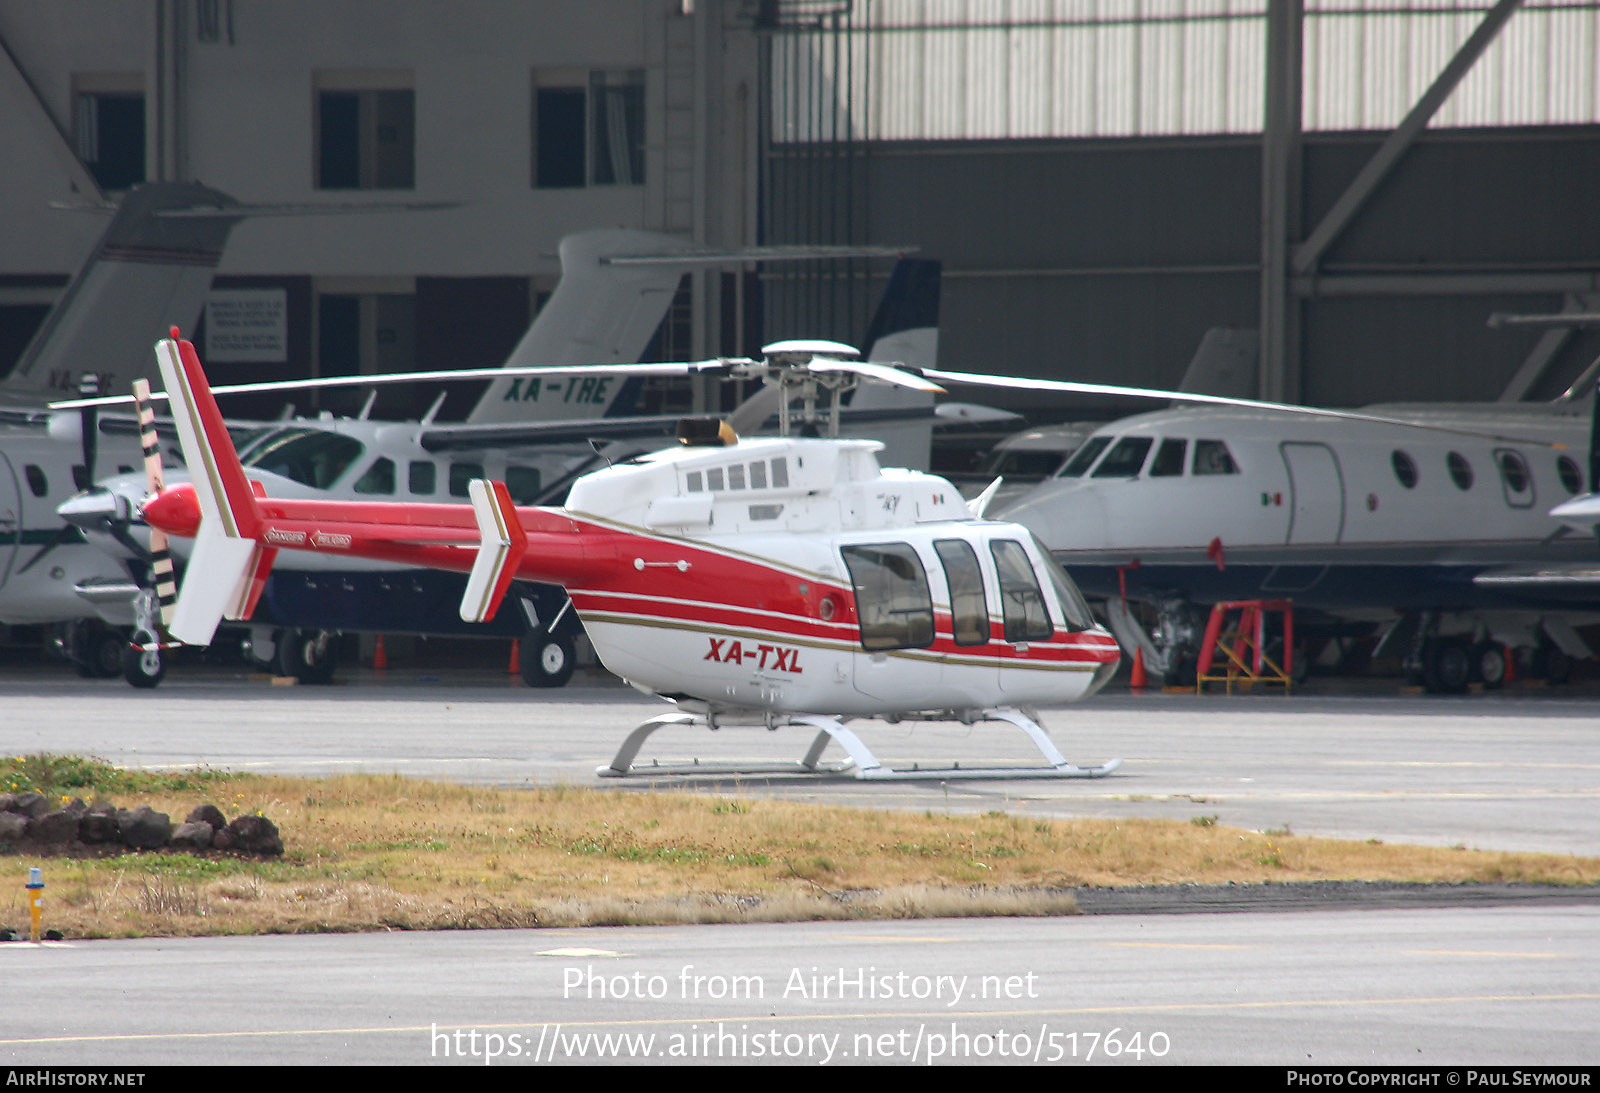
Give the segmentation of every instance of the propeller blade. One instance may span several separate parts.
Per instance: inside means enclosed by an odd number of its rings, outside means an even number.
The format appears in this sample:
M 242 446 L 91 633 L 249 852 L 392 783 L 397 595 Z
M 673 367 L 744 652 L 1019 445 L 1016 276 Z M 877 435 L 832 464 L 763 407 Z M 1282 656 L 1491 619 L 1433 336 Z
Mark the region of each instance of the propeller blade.
M 161 453 L 148 381 L 142 378 L 134 381 L 134 396 L 136 401 L 147 483 L 150 497 L 158 496 L 164 487 Z M 169 626 L 175 607 L 177 594 L 175 577 L 167 533 L 152 526 L 150 530 L 150 556 L 152 580 L 155 588 L 162 626 Z

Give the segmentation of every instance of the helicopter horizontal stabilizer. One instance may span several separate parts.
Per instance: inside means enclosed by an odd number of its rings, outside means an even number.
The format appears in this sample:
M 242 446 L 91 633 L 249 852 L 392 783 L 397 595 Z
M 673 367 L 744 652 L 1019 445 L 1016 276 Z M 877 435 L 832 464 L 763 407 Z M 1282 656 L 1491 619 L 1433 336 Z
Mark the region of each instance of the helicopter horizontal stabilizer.
M 505 484 L 480 478 L 469 483 L 468 490 L 481 537 L 481 544 L 464 592 L 460 610 L 462 621 L 483 622 L 493 618 L 516 572 L 527 545 L 527 538 Z
M 194 495 L 200 511 L 200 527 L 170 629 L 173 637 L 188 644 L 208 644 L 222 618 L 247 619 L 258 600 L 277 551 L 256 541 L 263 525 L 254 485 L 247 479 L 192 344 L 172 330 L 172 337 L 157 342 L 156 354 L 166 387 L 172 397 L 174 420 L 190 462 Z

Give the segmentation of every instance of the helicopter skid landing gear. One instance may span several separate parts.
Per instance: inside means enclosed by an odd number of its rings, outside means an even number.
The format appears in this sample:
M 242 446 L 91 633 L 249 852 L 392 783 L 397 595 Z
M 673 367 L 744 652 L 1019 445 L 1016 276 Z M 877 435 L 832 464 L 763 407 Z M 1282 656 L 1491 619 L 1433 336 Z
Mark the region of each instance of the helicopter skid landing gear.
M 1009 723 L 1027 735 L 1045 760 L 1045 765 L 994 767 L 925 767 L 917 764 L 908 769 L 885 768 L 858 735 L 837 718 L 815 715 L 790 715 L 762 726 L 773 729 L 787 725 L 812 728 L 818 731 L 804 757 L 795 762 L 763 764 L 694 761 L 687 764 L 634 766 L 644 742 L 658 729 L 676 725 L 700 725 L 714 729 L 729 722 L 714 722 L 701 714 L 678 712 L 654 717 L 631 732 L 610 764 L 596 769 L 600 777 L 673 776 L 716 774 L 795 774 L 850 775 L 861 780 L 957 780 L 1031 778 L 1099 778 L 1114 772 L 1123 762 L 1117 758 L 1095 767 L 1081 767 L 1067 762 L 1035 719 L 1014 708 L 999 708 L 957 715 L 916 716 L 923 720 L 1000 721 Z M 836 743 L 848 754 L 847 762 L 823 763 L 820 758 L 830 743 Z

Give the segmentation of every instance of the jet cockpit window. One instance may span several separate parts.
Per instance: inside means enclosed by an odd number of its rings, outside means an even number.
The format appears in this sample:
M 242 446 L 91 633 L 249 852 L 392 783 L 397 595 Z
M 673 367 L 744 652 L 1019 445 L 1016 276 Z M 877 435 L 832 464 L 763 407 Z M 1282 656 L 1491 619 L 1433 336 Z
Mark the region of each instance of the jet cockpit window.
M 904 542 L 841 547 L 841 553 L 850 572 L 855 594 L 862 646 L 869 651 L 925 647 L 932 643 L 934 635 L 932 603 L 925 570 L 914 548 Z
M 1452 482 L 1460 489 L 1464 491 L 1470 489 L 1474 482 L 1474 474 L 1470 464 L 1464 456 L 1457 452 L 1451 451 L 1447 457 L 1447 467 Z
M 396 469 L 392 460 L 380 456 L 354 484 L 354 491 L 358 493 L 392 495 L 395 489 Z
M 1195 442 L 1193 462 L 1193 474 L 1198 475 L 1228 475 L 1240 473 L 1238 467 L 1225 443 L 1220 440 L 1208 440 L 1202 439 Z
M 1392 452 L 1391 461 L 1394 473 L 1400 484 L 1407 489 L 1411 489 L 1415 487 L 1418 481 L 1418 471 L 1416 463 L 1408 453 L 1397 449 Z
M 963 540 L 939 540 L 933 544 L 944 568 L 949 589 L 953 635 L 957 645 L 975 645 L 987 643 L 990 637 L 988 611 L 982 576 L 977 556 L 971 545 Z
M 1093 472 L 1093 477 L 1137 477 L 1153 444 L 1153 437 L 1126 436 L 1117 441 Z
M 990 544 L 999 580 L 1005 641 L 1013 643 L 1049 639 L 1053 630 L 1040 586 L 1024 547 L 1015 540 L 995 540 Z
M 1184 472 L 1185 458 L 1188 443 L 1186 439 L 1168 438 L 1162 441 L 1150 466 L 1149 475 L 1153 477 L 1172 476 L 1181 476 Z
M 365 454 L 365 445 L 353 438 L 316 429 L 288 428 L 269 434 L 251 445 L 243 465 L 279 475 L 313 488 L 329 489 Z
M 1077 452 L 1058 473 L 1058 477 L 1082 477 L 1109 444 L 1112 438 L 1105 436 L 1092 436 Z

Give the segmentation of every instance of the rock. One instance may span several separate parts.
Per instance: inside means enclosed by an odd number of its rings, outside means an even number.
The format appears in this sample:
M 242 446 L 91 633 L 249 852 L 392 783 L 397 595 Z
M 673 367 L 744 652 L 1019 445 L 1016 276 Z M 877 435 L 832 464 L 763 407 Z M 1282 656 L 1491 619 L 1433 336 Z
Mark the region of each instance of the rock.
M 226 818 L 219 808 L 208 803 L 197 807 L 188 814 L 185 819 L 185 823 L 203 822 L 208 824 L 213 828 L 224 828 L 227 824 Z
M 16 795 L 8 811 L 30 817 L 36 817 L 50 811 L 50 803 L 48 798 L 38 792 L 30 791 Z
M 245 815 L 237 818 L 228 825 L 228 829 L 234 836 L 235 849 L 271 856 L 283 853 L 283 845 L 277 829 L 267 817 L 256 815 Z
M 186 822 L 178 826 L 172 833 L 169 845 L 177 849 L 206 850 L 211 849 L 215 829 L 207 822 L 198 821 L 194 822 Z
M 0 812 L 0 845 L 14 845 L 24 839 L 31 822 L 30 818 L 19 812 Z
M 120 837 L 116 807 L 108 802 L 101 802 L 89 807 L 79 822 L 79 841 L 88 844 L 101 844 L 118 842 Z
M 166 845 L 169 840 L 172 826 L 166 814 L 156 812 L 147 805 L 134 810 L 119 810 L 116 815 L 122 843 L 136 849 L 155 849 Z
M 68 808 L 63 808 L 47 813 L 32 820 L 28 827 L 27 835 L 30 842 L 41 847 L 64 848 L 78 837 L 80 817 Z

